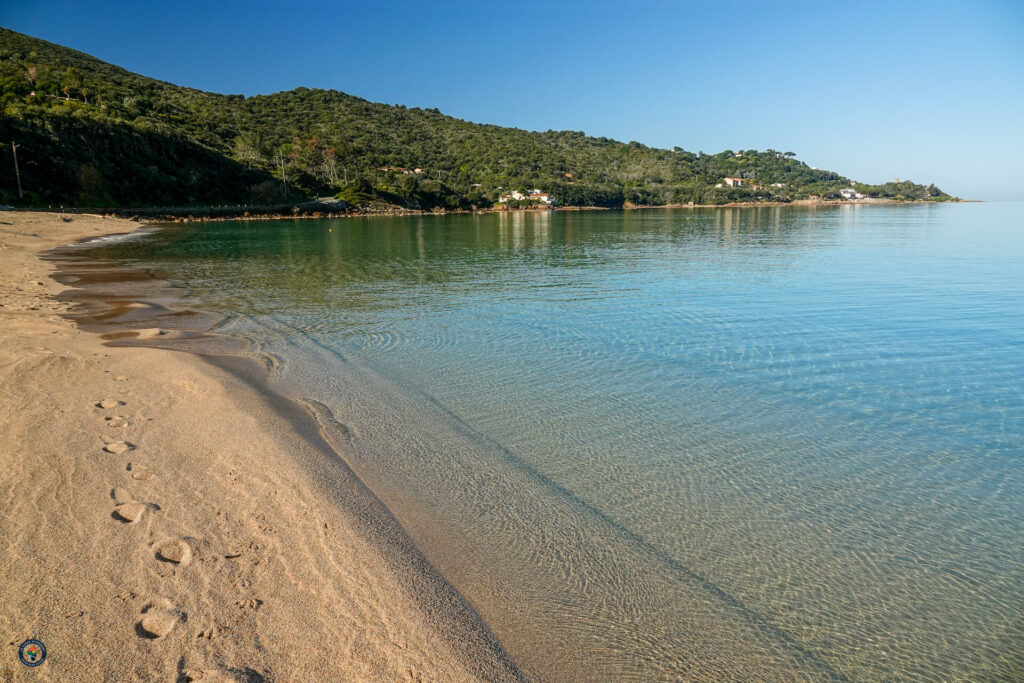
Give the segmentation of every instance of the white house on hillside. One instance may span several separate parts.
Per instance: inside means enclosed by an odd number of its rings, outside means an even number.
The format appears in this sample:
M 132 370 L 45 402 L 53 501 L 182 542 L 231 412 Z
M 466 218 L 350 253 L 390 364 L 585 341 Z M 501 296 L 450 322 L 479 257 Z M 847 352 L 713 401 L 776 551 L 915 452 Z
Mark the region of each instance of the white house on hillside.
M 552 204 L 556 203 L 555 199 L 547 193 L 539 189 L 534 189 L 530 191 L 529 199 L 539 201 L 545 204 Z
M 532 189 L 527 196 L 517 191 L 513 191 L 500 197 L 498 203 L 505 203 L 512 200 L 520 201 L 523 200 L 529 200 L 538 201 L 544 204 L 552 205 L 558 203 L 553 196 L 539 189 Z
M 859 193 L 853 188 L 845 188 L 840 190 L 841 196 L 845 199 L 859 199 L 863 198 L 863 195 Z

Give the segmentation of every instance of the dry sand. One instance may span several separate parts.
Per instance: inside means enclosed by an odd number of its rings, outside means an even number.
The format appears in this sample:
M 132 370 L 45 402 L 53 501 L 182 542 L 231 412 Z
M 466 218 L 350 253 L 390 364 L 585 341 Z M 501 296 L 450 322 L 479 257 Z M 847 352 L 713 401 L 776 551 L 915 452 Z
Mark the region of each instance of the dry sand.
M 416 551 L 395 522 L 337 458 L 250 385 L 190 354 L 147 348 L 111 348 L 60 315 L 69 309 L 54 296 L 66 288 L 49 278 L 53 267 L 36 256 L 40 251 L 89 236 L 130 231 L 138 224 L 111 218 L 0 211 L 0 647 L 0 680 L 164 681 L 505 680 L 520 677 L 486 629 Z M 49 653 L 44 665 L 30 670 L 17 660 L 17 645 L 29 637 L 43 640 Z

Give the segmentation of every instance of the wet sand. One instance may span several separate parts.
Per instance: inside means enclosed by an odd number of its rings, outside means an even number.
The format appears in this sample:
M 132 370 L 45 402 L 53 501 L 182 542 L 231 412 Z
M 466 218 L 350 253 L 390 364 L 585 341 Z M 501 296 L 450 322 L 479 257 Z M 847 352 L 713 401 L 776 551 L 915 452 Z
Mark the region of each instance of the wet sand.
M 129 232 L 140 226 L 130 221 L 81 215 L 0 212 L 0 475 L 0 639 L 0 680 L 514 680 L 522 677 L 481 620 L 414 547 L 392 516 L 317 435 L 307 414 L 259 392 L 240 367 L 230 372 L 195 355 L 156 348 L 127 347 L 80 328 L 67 317 L 77 311 L 38 253 L 83 238 Z M 36 637 L 47 645 L 47 662 L 31 670 L 16 660 L 19 643 Z M 129 337 L 135 342 L 187 337 L 187 332 L 145 326 Z M 107 308 L 120 321 L 135 314 L 135 307 Z

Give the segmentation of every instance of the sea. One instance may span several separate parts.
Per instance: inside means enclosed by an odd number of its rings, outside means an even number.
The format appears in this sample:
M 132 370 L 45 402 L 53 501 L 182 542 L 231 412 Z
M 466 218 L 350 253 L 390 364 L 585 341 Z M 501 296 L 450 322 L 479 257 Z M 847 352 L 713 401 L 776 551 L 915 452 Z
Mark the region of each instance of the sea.
M 230 338 L 266 368 L 268 389 L 304 407 L 329 437 L 340 458 L 388 508 L 419 550 L 464 599 L 528 677 L 540 680 L 1024 680 L 1024 203 L 934 204 L 533 212 L 171 224 L 121 239 L 85 244 L 84 254 L 166 282 L 164 306 L 208 314 L 210 336 Z

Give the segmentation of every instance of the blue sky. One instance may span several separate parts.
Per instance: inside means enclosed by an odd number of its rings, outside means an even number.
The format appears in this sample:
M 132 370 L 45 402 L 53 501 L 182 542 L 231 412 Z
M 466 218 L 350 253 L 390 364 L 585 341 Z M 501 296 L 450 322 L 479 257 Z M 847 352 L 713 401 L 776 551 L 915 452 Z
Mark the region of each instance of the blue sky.
M 659 146 L 714 152 L 724 149 L 776 148 L 868 183 L 897 177 L 935 183 L 952 194 L 978 199 L 1024 199 L 1024 7 L 1015 1 L 838 3 L 731 0 L 727 2 L 427 2 L 183 2 L 179 3 L 6 0 L 0 8 L 0 25 L 78 49 L 142 74 L 184 85 L 226 93 L 268 93 L 301 86 L 337 89 L 375 101 L 433 108 L 464 119 L 536 130 L 568 129 Z

